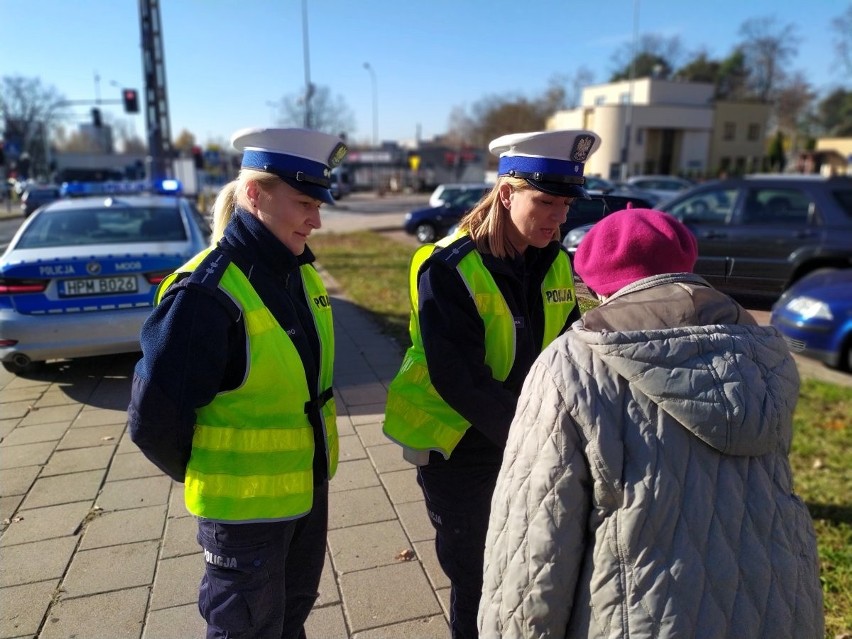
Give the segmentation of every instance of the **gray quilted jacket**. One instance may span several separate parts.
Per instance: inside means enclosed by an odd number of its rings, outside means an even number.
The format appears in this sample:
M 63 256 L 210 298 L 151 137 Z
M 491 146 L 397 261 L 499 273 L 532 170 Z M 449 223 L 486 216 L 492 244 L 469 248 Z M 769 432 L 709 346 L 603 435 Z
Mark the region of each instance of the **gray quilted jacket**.
M 799 381 L 795 364 L 775 328 L 758 326 L 739 305 L 691 274 L 652 277 L 630 285 L 586 315 L 542 353 L 527 377 L 510 434 L 492 503 L 479 619 L 481 639 L 520 637 L 681 638 L 771 638 L 822 639 L 824 630 L 815 535 L 807 509 L 794 493 L 788 457 Z

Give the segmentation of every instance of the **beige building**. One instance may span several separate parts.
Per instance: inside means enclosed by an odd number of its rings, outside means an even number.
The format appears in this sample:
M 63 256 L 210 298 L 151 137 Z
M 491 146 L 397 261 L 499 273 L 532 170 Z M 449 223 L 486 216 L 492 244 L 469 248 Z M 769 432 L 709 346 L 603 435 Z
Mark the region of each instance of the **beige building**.
M 583 89 L 580 107 L 558 112 L 548 120 L 547 130 L 583 128 L 593 130 L 602 137 L 602 145 L 586 164 L 585 174 L 617 179 L 639 174 L 676 174 L 695 177 L 714 176 L 723 170 L 729 173 L 759 170 L 765 154 L 765 134 L 770 105 L 757 103 L 722 102 L 713 100 L 714 86 L 708 83 L 680 82 L 650 78 L 590 86 Z
M 820 168 L 821 172 L 828 175 L 852 175 L 852 137 L 848 137 L 842 138 L 836 137 L 834 138 L 819 138 L 816 142 L 815 152 L 822 154 L 823 162 Z

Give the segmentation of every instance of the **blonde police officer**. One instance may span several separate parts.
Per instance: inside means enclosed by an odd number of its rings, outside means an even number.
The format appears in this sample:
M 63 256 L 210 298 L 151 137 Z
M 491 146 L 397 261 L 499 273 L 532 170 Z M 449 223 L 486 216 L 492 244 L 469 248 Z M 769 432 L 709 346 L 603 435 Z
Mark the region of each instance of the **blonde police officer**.
M 199 591 L 199 610 L 207 622 L 207 637 L 303 638 L 304 624 L 314 603 L 325 556 L 329 481 L 335 472 L 339 453 L 332 388 L 334 342 L 331 307 L 306 242 L 311 232 L 320 227 L 320 204 L 334 202 L 329 191 L 331 169 L 339 164 L 347 149 L 337 137 L 303 129 L 244 129 L 233 135 L 232 144 L 243 153 L 240 175 L 220 191 L 214 207 L 214 246 L 195 257 L 161 284 L 157 304 L 141 332 L 143 357 L 136 367 L 128 415 L 131 437 L 148 458 L 175 480 L 184 483 L 186 508 L 198 518 L 198 537 L 206 567 Z
M 560 243 L 560 228 L 572 199 L 586 196 L 583 173 L 585 160 L 600 146 L 600 138 L 593 131 L 560 131 L 509 134 L 492 141 L 488 149 L 499 157 L 498 180 L 492 189 L 462 221 L 456 234 L 415 252 L 411 267 L 411 346 L 388 392 L 384 433 L 403 447 L 406 457 L 418 464 L 417 476 L 436 535 L 436 551 L 443 570 L 451 581 L 451 629 L 453 638 L 477 637 L 476 619 L 482 584 L 483 556 L 491 500 L 509 428 L 524 378 L 538 354 L 579 317 L 570 262 Z

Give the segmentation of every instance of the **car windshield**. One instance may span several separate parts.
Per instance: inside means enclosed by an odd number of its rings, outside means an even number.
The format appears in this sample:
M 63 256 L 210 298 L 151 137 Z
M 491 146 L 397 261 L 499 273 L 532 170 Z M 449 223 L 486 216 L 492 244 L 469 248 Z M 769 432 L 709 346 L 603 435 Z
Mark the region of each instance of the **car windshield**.
M 25 192 L 23 198 L 43 198 L 48 197 L 59 198 L 60 194 L 58 189 L 51 188 L 45 189 L 37 188 L 39 189 L 31 189 Z
M 483 196 L 483 195 L 491 189 L 468 189 L 456 194 L 454 194 L 448 202 L 444 202 L 449 206 L 460 207 L 473 207 Z
M 48 210 L 33 219 L 18 241 L 16 248 L 41 248 L 63 246 L 123 243 L 136 243 L 174 241 L 184 241 L 188 238 L 178 209 L 162 207 L 119 207 L 113 208 L 101 207 L 92 209 Z

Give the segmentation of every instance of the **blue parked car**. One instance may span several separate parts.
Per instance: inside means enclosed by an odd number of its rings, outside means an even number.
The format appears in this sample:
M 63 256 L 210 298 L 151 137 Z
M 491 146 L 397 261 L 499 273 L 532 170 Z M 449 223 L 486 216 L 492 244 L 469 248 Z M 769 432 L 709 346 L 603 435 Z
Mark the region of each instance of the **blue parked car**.
M 431 207 L 413 210 L 406 215 L 404 222 L 404 229 L 408 234 L 416 236 L 421 243 L 431 243 L 445 236 L 452 227 L 469 211 L 478 203 L 481 198 L 491 190 L 492 185 L 485 184 L 480 187 L 464 190 L 457 194 L 448 202 L 436 207 Z
M 828 365 L 852 373 L 852 268 L 846 269 L 824 269 L 815 271 L 799 280 L 781 296 L 773 306 L 770 321 L 783 335 L 793 352 L 817 359 Z

